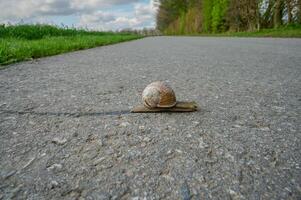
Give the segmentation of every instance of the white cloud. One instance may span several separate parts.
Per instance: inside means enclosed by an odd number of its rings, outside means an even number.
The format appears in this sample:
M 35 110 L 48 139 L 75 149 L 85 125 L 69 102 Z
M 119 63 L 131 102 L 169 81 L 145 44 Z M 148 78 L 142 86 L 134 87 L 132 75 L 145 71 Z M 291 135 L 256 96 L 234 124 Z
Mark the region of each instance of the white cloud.
M 138 2 L 138 0 L 109 0 L 111 1 L 105 0 L 0 0 L 0 20 L 21 19 L 39 16 L 48 16 L 55 15 L 60 16 L 73 14 L 80 13 L 85 13 L 97 10 L 103 8 L 118 5 Z
M 155 22 L 154 20 L 157 8 L 152 0 L 148 3 L 138 3 L 134 4 L 134 10 L 131 12 L 121 12 L 109 13 L 100 11 L 84 15 L 81 16 L 80 21 L 78 25 L 80 27 L 86 27 L 94 29 L 105 30 L 118 30 L 128 28 L 134 29 L 151 28 L 155 27 Z M 103 17 L 105 16 L 111 16 L 109 17 Z M 104 20 L 108 18 L 110 20 Z
M 151 0 L 149 4 L 145 4 L 139 3 L 135 4 L 134 9 L 135 7 L 135 14 L 138 16 L 150 15 L 154 15 L 156 10 L 156 8 L 153 2 L 153 0 L 152 2 Z
M 72 0 L 71 3 L 74 7 L 82 8 L 93 8 L 101 6 L 101 7 L 105 7 L 115 5 L 120 5 L 125 4 L 138 2 L 138 0 Z
M 106 13 L 98 11 L 91 15 L 92 14 L 85 14 L 81 16 L 81 22 L 82 24 L 93 23 L 103 22 L 106 23 L 114 21 L 116 18 L 115 16 L 109 13 Z

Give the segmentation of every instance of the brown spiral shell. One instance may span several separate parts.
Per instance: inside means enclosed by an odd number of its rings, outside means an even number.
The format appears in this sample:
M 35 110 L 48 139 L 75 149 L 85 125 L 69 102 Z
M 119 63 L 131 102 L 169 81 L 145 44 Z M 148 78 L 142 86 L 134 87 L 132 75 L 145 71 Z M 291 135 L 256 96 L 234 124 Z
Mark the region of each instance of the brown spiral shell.
M 142 94 L 142 99 L 145 106 L 149 108 L 169 108 L 175 106 L 177 102 L 176 101 L 176 97 L 174 92 L 172 88 L 165 82 L 160 81 L 156 81 L 148 85 L 144 90 Z

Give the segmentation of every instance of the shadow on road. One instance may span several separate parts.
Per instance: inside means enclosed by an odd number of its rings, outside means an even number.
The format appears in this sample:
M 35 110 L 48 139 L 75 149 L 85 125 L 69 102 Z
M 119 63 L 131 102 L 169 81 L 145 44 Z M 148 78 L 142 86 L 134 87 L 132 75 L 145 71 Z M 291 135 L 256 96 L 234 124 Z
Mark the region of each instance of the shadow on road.
M 74 117 L 93 116 L 112 116 L 121 115 L 130 114 L 130 110 L 115 111 L 99 112 L 78 112 L 74 113 L 68 112 L 43 112 L 27 111 L 23 111 L 5 110 L 1 110 L 0 112 L 8 114 L 26 115 L 27 114 L 35 115 L 40 116 L 61 116 Z

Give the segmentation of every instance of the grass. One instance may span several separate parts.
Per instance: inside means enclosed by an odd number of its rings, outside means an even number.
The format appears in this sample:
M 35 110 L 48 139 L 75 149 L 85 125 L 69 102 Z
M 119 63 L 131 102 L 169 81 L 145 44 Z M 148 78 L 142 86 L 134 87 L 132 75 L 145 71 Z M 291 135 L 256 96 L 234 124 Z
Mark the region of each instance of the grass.
M 223 33 L 223 35 L 228 36 L 247 37 L 273 37 L 292 38 L 301 38 L 301 26 L 299 25 L 294 25 L 296 26 L 279 27 L 281 28 L 273 29 L 263 29 L 258 31 L 252 32 L 246 32 L 228 33 Z
M 5 65 L 20 61 L 29 60 L 42 57 L 49 56 L 72 51 L 90 48 L 98 46 L 112 44 L 141 38 L 142 36 L 126 33 L 100 32 L 63 28 L 47 25 L 18 25 L 14 26 L 0 26 L 0 65 Z
M 216 33 L 212 33 L 208 34 L 204 33 L 196 34 L 188 34 L 186 35 L 195 36 L 207 36 L 226 37 L 269 37 L 288 38 L 301 38 L 301 25 L 291 25 L 289 26 L 285 26 L 275 29 L 263 29 L 258 31 L 250 32 L 234 32 Z

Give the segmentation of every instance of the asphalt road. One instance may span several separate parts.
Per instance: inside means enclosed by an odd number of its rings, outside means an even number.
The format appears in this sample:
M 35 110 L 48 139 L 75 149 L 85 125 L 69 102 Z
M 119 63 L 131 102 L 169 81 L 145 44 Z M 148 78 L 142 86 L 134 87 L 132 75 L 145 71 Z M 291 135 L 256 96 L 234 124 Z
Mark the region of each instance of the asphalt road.
M 286 199 L 301 199 L 301 111 L 301 39 L 277 39 L 181 37 L 155 37 L 65 54 L 16 64 L 0 71 L 0 199 L 175 199 Z M 193 113 L 130 114 L 128 110 L 141 102 L 141 92 L 147 84 L 156 80 L 166 80 L 172 85 L 179 100 L 194 100 L 200 105 L 200 111 Z

